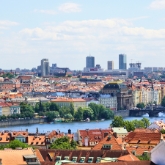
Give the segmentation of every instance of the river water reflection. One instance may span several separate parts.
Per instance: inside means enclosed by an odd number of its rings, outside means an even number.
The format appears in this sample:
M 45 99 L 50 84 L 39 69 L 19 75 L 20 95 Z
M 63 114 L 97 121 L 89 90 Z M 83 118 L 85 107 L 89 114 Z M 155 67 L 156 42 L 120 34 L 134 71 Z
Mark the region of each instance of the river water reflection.
M 61 132 L 65 132 L 65 133 L 69 130 L 67 129 L 71 129 L 72 133 L 76 132 L 78 128 L 79 129 L 96 129 L 96 128 L 100 129 L 108 128 L 110 125 L 112 121 L 113 120 L 104 120 L 106 121 L 102 121 L 96 122 L 98 121 L 86 122 L 80 122 L 62 123 L 57 123 L 47 124 L 49 123 L 39 124 L 27 125 L 15 126 L 0 128 L 0 131 L 6 130 L 10 130 L 21 131 L 28 129 L 29 132 L 34 133 L 35 133 L 36 129 L 37 127 L 40 133 L 44 133 L 48 131 L 56 130 L 60 130 Z M 154 118 L 145 117 L 147 118 L 152 122 L 159 120 L 163 120 L 165 123 L 165 118 L 164 116 L 162 117 L 152 117 Z M 139 120 L 143 118 L 141 117 L 127 117 L 123 119 L 126 120 L 132 120 L 136 119 Z

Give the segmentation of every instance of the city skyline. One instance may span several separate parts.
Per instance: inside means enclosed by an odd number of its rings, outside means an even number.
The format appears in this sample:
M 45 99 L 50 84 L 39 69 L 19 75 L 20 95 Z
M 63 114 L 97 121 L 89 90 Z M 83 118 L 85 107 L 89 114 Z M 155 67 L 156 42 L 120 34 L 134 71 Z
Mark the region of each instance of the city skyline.
M 161 60 L 165 54 L 165 28 L 164 30 L 165 24 L 165 0 L 159 0 L 133 1 L 127 0 L 121 5 L 119 0 L 115 1 L 110 0 L 106 0 L 103 2 L 91 0 L 90 2 L 86 0 L 74 1 L 76 0 L 70 1 L 63 0 L 59 2 L 51 0 L 48 3 L 42 0 L 39 3 L 30 1 L 26 2 L 19 0 L 15 2 L 8 0 L 1 2 L 0 9 L 0 54 L 3 59 L 0 63 L 0 68 L 4 69 L 25 68 L 29 69 L 39 65 L 41 59 L 46 58 L 52 63 L 56 63 L 60 66 L 68 67 L 72 69 L 83 69 L 85 62 L 85 57 L 90 54 L 95 57 L 95 64 L 100 64 L 103 68 L 107 68 L 107 61 L 113 60 L 115 64 L 115 69 L 119 68 L 118 63 L 118 55 L 122 53 L 127 54 L 127 62 L 130 63 L 131 61 L 136 62 L 138 61 L 142 63 L 142 67 L 165 67 L 163 60 Z

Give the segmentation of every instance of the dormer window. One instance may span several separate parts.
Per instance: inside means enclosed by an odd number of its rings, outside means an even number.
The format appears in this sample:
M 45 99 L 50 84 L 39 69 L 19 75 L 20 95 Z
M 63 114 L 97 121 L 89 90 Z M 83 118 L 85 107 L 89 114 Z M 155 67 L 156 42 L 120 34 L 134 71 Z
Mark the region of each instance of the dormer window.
M 75 162 L 73 163 L 77 162 L 77 157 L 72 157 L 72 162 Z
M 69 156 L 66 156 L 65 155 L 64 160 L 69 160 Z
M 56 160 L 56 162 L 61 160 L 61 156 L 57 156 L 55 162 Z
M 96 162 L 96 163 L 100 163 L 101 161 L 101 157 L 97 157 Z
M 85 161 L 85 157 L 81 157 L 79 161 L 80 163 L 84 163 Z
M 93 157 L 89 157 L 88 159 L 88 163 L 92 163 L 93 161 Z
M 112 149 L 112 144 L 103 144 L 102 148 L 105 149 Z

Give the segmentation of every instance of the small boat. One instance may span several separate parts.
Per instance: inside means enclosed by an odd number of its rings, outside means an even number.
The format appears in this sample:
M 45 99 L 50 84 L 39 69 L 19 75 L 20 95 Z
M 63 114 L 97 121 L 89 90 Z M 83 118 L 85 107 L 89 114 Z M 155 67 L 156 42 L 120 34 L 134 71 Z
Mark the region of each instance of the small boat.
M 87 117 L 85 121 L 87 122 L 90 122 L 90 119 L 88 118 Z

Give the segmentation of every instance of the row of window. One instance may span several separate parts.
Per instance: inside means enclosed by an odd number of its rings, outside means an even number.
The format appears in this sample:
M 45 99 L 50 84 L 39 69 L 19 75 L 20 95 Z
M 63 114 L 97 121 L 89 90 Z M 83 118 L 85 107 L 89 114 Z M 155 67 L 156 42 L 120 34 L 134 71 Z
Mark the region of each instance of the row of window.
M 87 161 L 87 163 L 92 163 L 94 158 L 95 157 L 89 157 Z M 81 157 L 79 160 L 79 163 L 84 163 L 85 161 L 85 157 Z M 71 161 L 75 163 L 77 162 L 77 157 L 72 157 Z M 101 161 L 101 157 L 97 157 L 96 162 L 97 163 L 99 163 Z M 55 162 L 56 160 L 56 162 L 61 160 L 61 156 L 57 156 Z M 64 159 L 65 160 L 69 160 L 69 156 L 65 156 Z

